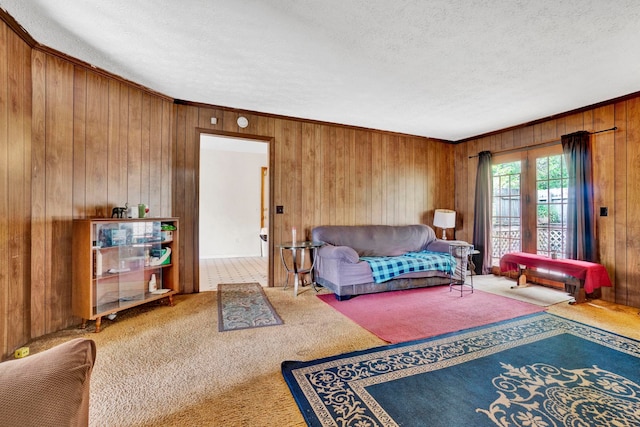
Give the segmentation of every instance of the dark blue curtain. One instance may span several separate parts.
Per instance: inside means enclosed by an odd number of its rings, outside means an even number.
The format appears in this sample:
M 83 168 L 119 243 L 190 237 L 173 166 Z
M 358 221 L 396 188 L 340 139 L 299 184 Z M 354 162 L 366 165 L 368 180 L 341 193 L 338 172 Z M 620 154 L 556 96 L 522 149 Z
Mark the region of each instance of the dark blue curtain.
M 492 247 L 491 243 L 492 191 L 491 153 L 488 151 L 479 152 L 479 158 L 477 170 L 475 193 L 474 223 L 473 236 L 473 240 L 474 248 L 480 251 L 480 262 L 476 264 L 476 273 L 481 274 L 489 274 L 491 271 Z
M 590 142 L 590 132 L 582 131 L 562 136 L 561 140 L 569 177 L 568 193 L 567 228 L 567 245 L 566 250 L 567 258 L 588 261 L 597 262 L 594 208 L 592 165 Z

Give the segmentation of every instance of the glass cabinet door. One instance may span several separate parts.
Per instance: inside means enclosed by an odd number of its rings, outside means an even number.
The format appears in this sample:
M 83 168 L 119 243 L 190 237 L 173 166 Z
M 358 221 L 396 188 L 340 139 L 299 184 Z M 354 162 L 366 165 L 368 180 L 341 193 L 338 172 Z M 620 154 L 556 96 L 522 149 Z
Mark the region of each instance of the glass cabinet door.
M 150 293 L 155 292 L 157 288 L 162 288 L 162 276 L 161 261 L 164 251 L 161 242 L 161 221 L 137 221 L 127 222 L 94 223 L 92 231 L 92 239 L 95 243 L 93 250 L 93 293 L 92 300 L 93 314 L 103 313 L 134 305 L 147 298 Z

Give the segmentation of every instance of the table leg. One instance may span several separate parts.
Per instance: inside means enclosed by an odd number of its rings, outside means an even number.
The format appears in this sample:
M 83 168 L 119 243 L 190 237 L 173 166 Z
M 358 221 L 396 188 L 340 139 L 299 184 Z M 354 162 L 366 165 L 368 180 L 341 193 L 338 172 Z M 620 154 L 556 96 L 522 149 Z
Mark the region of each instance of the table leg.
M 286 278 L 285 283 L 283 289 L 286 290 L 288 286 L 289 275 L 290 271 L 286 263 L 284 256 L 284 251 L 282 247 L 280 249 L 280 255 L 283 266 L 285 270 Z
M 519 266 L 518 275 L 517 279 L 516 280 L 516 285 L 511 286 L 511 289 L 514 289 L 528 287 L 529 285 L 527 281 L 526 272 L 526 267 L 522 266 Z
M 298 294 L 299 278 L 297 260 L 297 252 L 296 248 L 292 248 L 292 259 L 294 274 L 294 296 L 297 296 Z
M 586 293 L 584 289 L 584 282 L 576 278 L 570 277 L 565 282 L 565 291 L 574 297 L 574 301 L 569 302 L 569 304 L 578 304 L 583 303 L 587 301 L 586 297 Z

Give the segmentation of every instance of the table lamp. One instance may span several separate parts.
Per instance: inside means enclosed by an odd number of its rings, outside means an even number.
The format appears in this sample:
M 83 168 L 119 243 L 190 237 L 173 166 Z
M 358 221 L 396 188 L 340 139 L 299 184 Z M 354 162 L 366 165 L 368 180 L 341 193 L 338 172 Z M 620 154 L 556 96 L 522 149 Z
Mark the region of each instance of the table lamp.
M 456 212 L 452 210 L 446 209 L 436 209 L 435 211 L 433 224 L 435 228 L 436 227 L 442 228 L 442 239 L 445 240 L 447 239 L 446 234 L 446 229 L 455 228 Z

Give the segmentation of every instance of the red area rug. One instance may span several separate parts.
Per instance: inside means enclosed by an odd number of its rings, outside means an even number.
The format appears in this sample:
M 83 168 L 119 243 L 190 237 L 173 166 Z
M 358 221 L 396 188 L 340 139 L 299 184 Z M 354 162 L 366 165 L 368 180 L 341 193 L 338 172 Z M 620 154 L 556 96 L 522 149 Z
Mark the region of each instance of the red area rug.
M 420 339 L 509 319 L 528 314 L 544 311 L 543 307 L 476 290 L 472 293 L 466 291 L 461 298 L 460 292 L 454 289 L 451 293 L 448 286 L 433 287 L 360 295 L 344 301 L 337 301 L 334 294 L 322 294 L 317 296 L 322 300 L 361 326 L 389 343 L 396 343 Z

